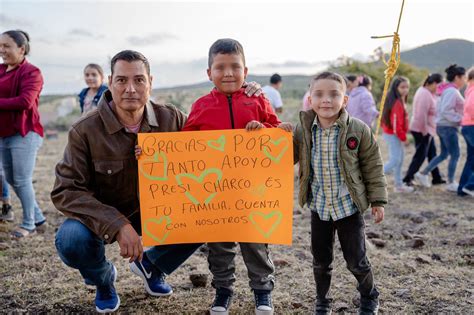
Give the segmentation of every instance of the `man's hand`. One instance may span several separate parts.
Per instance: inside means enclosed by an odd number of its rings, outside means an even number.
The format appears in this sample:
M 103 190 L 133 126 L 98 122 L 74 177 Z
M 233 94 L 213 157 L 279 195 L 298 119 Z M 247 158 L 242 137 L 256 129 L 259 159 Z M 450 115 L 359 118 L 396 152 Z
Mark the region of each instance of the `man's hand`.
M 247 131 L 258 130 L 266 127 L 261 123 L 255 120 L 251 120 L 253 121 L 248 122 L 246 126 L 246 129 Z
M 282 129 L 288 132 L 292 132 L 293 131 L 293 127 L 291 123 L 289 122 L 282 122 L 279 126 L 278 124 L 278 128 Z
M 376 223 L 380 223 L 384 218 L 384 207 L 378 206 L 380 207 L 372 207 L 372 214 L 374 218 L 374 222 Z
M 245 94 L 250 97 L 253 96 L 257 97 L 261 95 L 263 92 L 260 84 L 254 81 L 250 82 L 244 82 L 243 86 L 241 86 L 245 88 Z
M 137 259 L 141 262 L 143 255 L 143 250 L 142 241 L 140 237 L 134 229 L 131 224 L 127 224 L 121 227 L 117 235 L 117 240 L 119 244 L 120 250 L 120 255 L 124 258 L 130 258 L 129 262 L 131 263 Z

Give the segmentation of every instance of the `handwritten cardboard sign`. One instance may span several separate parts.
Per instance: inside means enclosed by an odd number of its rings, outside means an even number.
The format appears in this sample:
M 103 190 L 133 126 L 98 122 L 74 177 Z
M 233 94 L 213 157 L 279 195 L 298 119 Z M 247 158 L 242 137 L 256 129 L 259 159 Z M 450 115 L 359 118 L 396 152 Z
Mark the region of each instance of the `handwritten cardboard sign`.
M 243 130 L 228 130 L 162 133 L 146 133 L 138 135 L 138 142 L 142 149 L 142 154 L 138 162 L 140 199 L 143 242 L 145 246 L 169 244 L 211 242 L 251 242 L 258 243 L 291 244 L 292 236 L 293 190 L 293 150 L 291 133 L 276 128 L 250 132 Z

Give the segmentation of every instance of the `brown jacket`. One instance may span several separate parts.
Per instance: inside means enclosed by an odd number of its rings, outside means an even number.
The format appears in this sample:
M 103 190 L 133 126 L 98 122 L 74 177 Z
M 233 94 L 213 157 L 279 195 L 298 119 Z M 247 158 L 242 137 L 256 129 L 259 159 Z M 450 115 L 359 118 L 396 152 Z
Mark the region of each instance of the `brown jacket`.
M 341 127 L 341 129 L 338 140 L 338 161 L 341 174 L 348 188 L 350 195 L 360 212 L 364 212 L 369 206 L 382 206 L 386 204 L 388 200 L 387 191 L 387 185 L 383 170 L 383 163 L 379 147 L 369 127 L 361 121 L 355 118 L 349 116 L 346 110 L 343 109 L 336 123 Z M 302 207 L 308 202 L 311 192 L 311 149 L 313 146 L 312 133 L 311 128 L 316 115 L 313 110 L 300 111 L 300 122 L 297 126 L 294 135 L 294 153 L 295 163 L 299 162 L 299 203 Z
M 69 133 L 63 159 L 56 165 L 56 179 L 51 198 L 56 208 L 67 216 L 80 221 L 106 242 L 110 243 L 114 241 L 120 228 L 130 222 L 135 229 L 140 234 L 140 208 L 138 190 L 138 179 L 137 162 L 134 155 L 134 147 L 137 141 L 137 135 L 126 132 L 124 127 L 118 120 L 108 104 L 112 99 L 110 91 L 106 91 L 99 102 L 97 110 L 90 113 L 73 124 Z M 171 132 L 181 130 L 186 120 L 186 116 L 172 105 L 161 105 L 148 101 L 145 108 L 145 116 L 140 128 L 140 132 Z

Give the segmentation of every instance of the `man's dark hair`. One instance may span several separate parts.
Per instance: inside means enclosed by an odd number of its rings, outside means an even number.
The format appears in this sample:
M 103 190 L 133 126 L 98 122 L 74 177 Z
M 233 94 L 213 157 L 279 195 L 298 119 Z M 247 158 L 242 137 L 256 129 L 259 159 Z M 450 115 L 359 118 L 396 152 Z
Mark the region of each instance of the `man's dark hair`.
M 214 57 L 218 54 L 232 54 L 241 55 L 245 67 L 245 57 L 243 48 L 241 44 L 236 40 L 228 38 L 219 39 L 211 45 L 209 50 L 208 61 L 208 66 L 210 70 L 213 62 Z
M 273 74 L 270 78 L 270 83 L 273 84 L 277 84 L 282 81 L 282 77 L 278 74 L 277 73 Z
M 122 60 L 129 62 L 137 61 L 141 61 L 144 63 L 148 76 L 150 76 L 150 66 L 148 60 L 144 55 L 139 52 L 131 50 L 125 50 L 118 53 L 112 58 L 111 63 L 111 75 L 113 76 L 114 71 L 114 67 L 117 61 Z
M 24 31 L 20 30 L 10 30 L 3 33 L 1 34 L 6 35 L 8 35 L 15 42 L 18 47 L 22 47 L 23 46 L 25 47 L 25 51 L 24 56 L 28 55 L 30 51 L 30 46 L 29 41 L 30 41 L 28 33 Z

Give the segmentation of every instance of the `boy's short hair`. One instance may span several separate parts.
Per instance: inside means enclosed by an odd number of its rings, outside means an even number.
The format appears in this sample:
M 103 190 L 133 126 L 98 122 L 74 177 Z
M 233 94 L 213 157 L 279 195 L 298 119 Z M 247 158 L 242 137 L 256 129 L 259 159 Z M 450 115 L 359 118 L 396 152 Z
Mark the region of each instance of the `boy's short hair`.
M 209 50 L 208 63 L 209 70 L 211 68 L 213 61 L 215 55 L 220 54 L 232 54 L 241 55 L 243 63 L 245 67 L 245 57 L 243 47 L 237 40 L 232 39 L 228 38 L 219 39 L 211 45 Z
M 325 71 L 318 74 L 311 80 L 310 87 L 310 91 L 311 91 L 313 86 L 316 81 L 325 79 L 332 80 L 333 80 L 340 83 L 341 84 L 343 88 L 343 92 L 345 92 L 347 88 L 346 81 L 344 77 L 336 72 Z
M 277 73 L 273 74 L 270 78 L 270 83 L 273 84 L 277 84 L 282 81 L 282 77 L 278 74 Z

